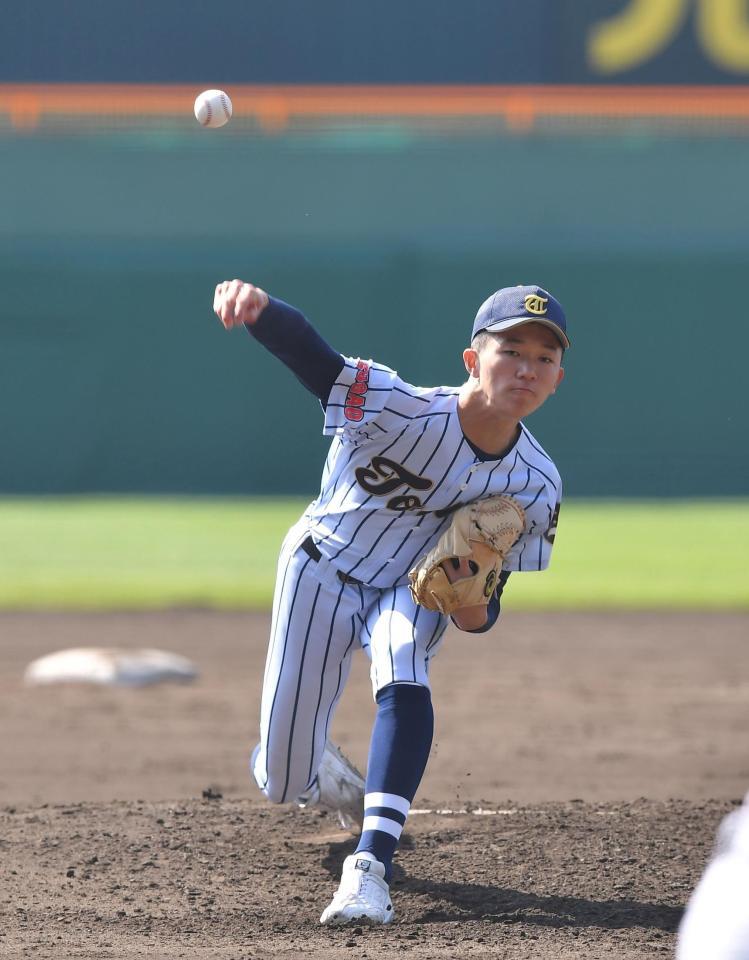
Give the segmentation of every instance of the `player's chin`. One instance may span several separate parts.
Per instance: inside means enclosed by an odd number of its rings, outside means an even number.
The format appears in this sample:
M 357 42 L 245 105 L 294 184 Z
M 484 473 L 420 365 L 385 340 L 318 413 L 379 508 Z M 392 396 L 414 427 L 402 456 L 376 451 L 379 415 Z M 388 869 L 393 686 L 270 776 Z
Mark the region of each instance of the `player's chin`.
M 519 419 L 528 415 L 533 412 L 541 406 L 545 398 L 530 390 L 514 389 L 507 393 L 504 398 L 504 406 L 507 411 Z
M 510 403 L 505 403 L 494 408 L 495 416 L 500 420 L 518 422 L 522 421 L 529 417 L 535 408 L 526 404 Z

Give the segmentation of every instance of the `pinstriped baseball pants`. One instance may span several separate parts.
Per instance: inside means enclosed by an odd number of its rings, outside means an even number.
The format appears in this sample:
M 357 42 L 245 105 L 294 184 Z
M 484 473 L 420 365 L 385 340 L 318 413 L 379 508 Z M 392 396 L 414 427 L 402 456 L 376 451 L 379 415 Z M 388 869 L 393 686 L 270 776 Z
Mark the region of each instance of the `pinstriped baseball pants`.
M 272 802 L 295 801 L 315 779 L 335 709 L 347 680 L 353 651 L 360 646 L 369 656 L 373 693 L 394 682 L 408 682 L 429 686 L 429 661 L 438 648 L 448 619 L 414 604 L 406 585 L 383 589 L 341 582 L 334 567 L 323 558 L 315 562 L 299 546 L 307 532 L 297 524 L 288 534 L 280 552 L 270 638 L 263 683 L 259 747 L 253 756 L 253 773 L 260 788 Z

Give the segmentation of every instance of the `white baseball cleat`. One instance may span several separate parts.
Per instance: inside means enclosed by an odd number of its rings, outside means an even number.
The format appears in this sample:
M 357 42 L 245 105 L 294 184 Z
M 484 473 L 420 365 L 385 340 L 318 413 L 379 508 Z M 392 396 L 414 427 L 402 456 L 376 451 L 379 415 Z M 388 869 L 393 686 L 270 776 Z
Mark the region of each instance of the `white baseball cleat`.
M 352 763 L 346 758 L 338 747 L 327 740 L 315 783 L 308 793 L 298 799 L 299 807 L 319 806 L 337 813 L 341 828 L 357 833 L 361 831 L 363 821 L 365 780 Z
M 363 922 L 373 924 L 389 924 L 393 919 L 394 913 L 389 893 L 389 887 L 384 878 L 386 867 L 368 852 L 359 852 L 345 858 L 340 885 L 331 902 L 321 915 L 320 923 L 327 925 L 342 925 L 354 922 Z

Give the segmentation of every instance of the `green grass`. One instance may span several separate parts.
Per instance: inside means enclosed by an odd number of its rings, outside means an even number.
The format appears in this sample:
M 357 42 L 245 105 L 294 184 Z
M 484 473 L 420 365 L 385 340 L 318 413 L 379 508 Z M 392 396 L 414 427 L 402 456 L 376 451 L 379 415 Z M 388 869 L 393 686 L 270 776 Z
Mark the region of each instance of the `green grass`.
M 271 601 L 277 552 L 286 529 L 298 516 L 307 501 L 282 499 L 104 498 L 9 498 L 0 500 L 0 609 L 141 609 L 180 606 L 231 608 L 267 608 Z M 749 500 L 740 501 L 568 502 L 564 504 L 551 569 L 543 574 L 514 575 L 505 604 L 516 609 L 686 608 L 749 609 L 748 545 L 749 541 Z

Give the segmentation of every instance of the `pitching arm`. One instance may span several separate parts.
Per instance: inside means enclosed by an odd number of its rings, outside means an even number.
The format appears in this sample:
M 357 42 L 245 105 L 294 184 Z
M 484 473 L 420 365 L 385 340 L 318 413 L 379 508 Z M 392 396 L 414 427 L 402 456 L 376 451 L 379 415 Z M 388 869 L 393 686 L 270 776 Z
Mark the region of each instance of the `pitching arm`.
M 268 306 L 263 310 L 255 324 L 247 326 L 249 333 L 288 367 L 305 387 L 325 405 L 332 388 L 344 366 L 344 358 L 327 343 L 298 309 L 270 296 Z

